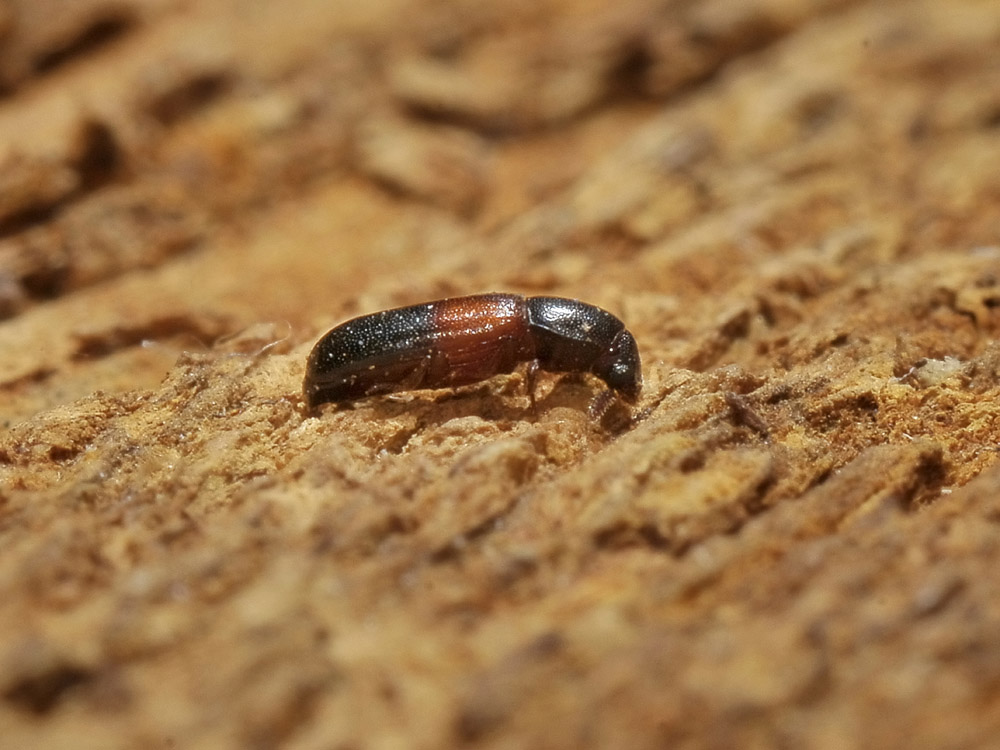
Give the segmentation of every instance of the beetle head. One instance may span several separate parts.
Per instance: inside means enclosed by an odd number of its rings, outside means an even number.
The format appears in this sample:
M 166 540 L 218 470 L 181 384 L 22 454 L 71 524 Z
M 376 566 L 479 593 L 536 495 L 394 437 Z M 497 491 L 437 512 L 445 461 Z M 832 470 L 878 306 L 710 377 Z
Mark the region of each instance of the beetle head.
M 608 350 L 597 359 L 592 369 L 593 374 L 605 381 L 608 386 L 628 401 L 633 402 L 637 399 L 642 386 L 641 365 L 636 341 L 628 330 L 623 329 L 614 338 Z

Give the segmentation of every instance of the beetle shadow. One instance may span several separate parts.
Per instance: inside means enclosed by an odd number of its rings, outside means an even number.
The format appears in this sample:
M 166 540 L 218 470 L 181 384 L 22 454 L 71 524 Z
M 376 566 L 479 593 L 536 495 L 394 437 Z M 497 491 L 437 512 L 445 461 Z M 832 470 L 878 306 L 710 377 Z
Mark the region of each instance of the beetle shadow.
M 367 411 L 369 419 L 386 421 L 414 415 L 421 431 L 439 426 L 455 419 L 475 417 L 494 423 L 510 423 L 522 421 L 538 423 L 546 413 L 556 409 L 570 409 L 600 425 L 606 431 L 617 434 L 631 423 L 631 409 L 616 397 L 612 397 L 599 413 L 594 414 L 592 408 L 606 392 L 606 388 L 573 374 L 556 377 L 553 382 L 540 384 L 534 402 L 529 398 L 522 384 L 514 382 L 499 388 L 495 385 L 477 384 L 447 389 L 402 392 L 375 396 L 334 406 L 326 405 L 312 412 L 314 416 L 330 411 Z

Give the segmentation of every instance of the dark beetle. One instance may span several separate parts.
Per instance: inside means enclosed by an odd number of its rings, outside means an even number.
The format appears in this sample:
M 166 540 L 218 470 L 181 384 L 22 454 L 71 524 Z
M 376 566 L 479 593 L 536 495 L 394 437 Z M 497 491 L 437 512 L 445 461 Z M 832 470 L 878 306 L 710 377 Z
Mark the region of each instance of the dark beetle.
M 528 383 L 533 398 L 533 374 L 538 368 L 554 372 L 590 372 L 605 382 L 613 392 L 634 403 L 642 386 L 640 360 L 635 339 L 620 320 L 603 309 L 576 300 L 553 297 L 533 297 L 496 293 L 446 299 L 362 316 L 335 327 L 319 340 L 309 356 L 304 383 L 305 398 L 310 408 L 325 402 L 345 401 L 399 390 L 457 386 L 477 382 L 501 373 L 510 373 L 521 363 L 530 363 Z

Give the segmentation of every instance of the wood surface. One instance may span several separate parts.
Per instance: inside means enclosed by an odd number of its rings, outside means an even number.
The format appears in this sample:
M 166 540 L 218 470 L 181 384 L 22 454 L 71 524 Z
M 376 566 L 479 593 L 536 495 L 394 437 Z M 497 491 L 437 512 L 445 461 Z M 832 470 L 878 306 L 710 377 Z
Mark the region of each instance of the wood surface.
M 275 748 L 353 750 L 409 748 L 988 748 L 1000 743 L 1000 6 L 993 0 L 505 0 L 7 0 L 0 3 L 0 732 L 2 748 Z M 595 423 L 586 412 L 600 381 L 540 374 L 538 406 L 530 408 L 522 371 L 458 389 L 419 391 L 306 413 L 301 387 L 307 353 L 326 329 L 356 314 L 486 290 L 577 297 L 619 315 L 638 339 L 646 384 L 634 413 Z

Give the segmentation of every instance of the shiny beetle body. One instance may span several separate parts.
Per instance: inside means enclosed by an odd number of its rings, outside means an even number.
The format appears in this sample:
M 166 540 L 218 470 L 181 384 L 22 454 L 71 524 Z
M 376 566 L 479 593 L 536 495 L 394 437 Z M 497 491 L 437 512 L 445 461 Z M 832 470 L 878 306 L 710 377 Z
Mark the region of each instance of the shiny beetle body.
M 634 403 L 641 388 L 641 366 L 635 339 L 618 318 L 598 307 L 575 300 L 553 297 L 527 297 L 496 293 L 447 299 L 361 316 L 337 326 L 320 339 L 309 356 L 303 390 L 309 407 L 401 390 L 458 386 L 481 381 L 497 374 L 512 372 L 520 363 L 529 363 L 531 376 L 537 368 L 553 372 L 590 372 L 605 382 L 614 393 Z

